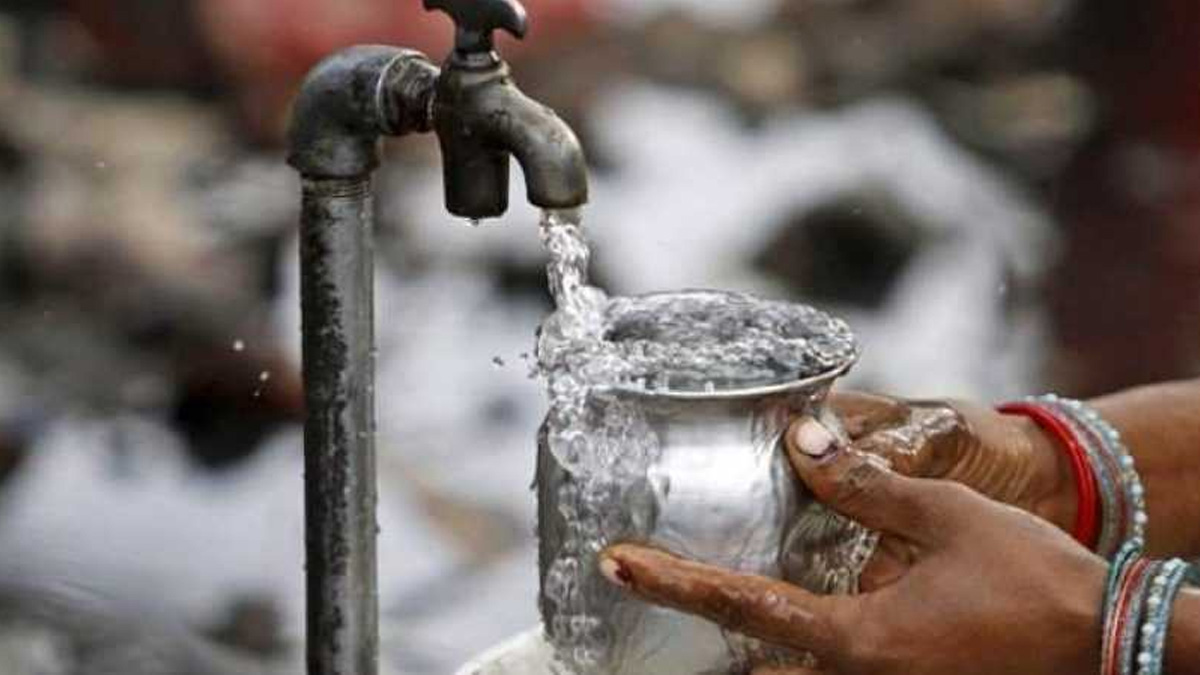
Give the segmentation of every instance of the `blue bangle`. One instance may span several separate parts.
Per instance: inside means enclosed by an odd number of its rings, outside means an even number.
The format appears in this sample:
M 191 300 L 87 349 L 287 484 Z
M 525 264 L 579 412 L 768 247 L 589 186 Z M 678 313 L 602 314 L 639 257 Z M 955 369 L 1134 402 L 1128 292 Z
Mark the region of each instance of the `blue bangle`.
M 1138 537 L 1125 543 L 1115 555 L 1109 567 L 1103 600 L 1103 615 L 1106 619 L 1111 616 L 1116 593 L 1122 578 L 1129 567 L 1140 557 L 1144 547 L 1144 542 Z
M 1145 617 L 1140 628 L 1140 640 L 1141 646 L 1136 658 L 1137 675 L 1161 675 L 1167 639 L 1174 602 L 1181 587 L 1192 571 L 1191 566 L 1179 559 L 1173 559 L 1163 564 L 1152 580 L 1147 592 Z

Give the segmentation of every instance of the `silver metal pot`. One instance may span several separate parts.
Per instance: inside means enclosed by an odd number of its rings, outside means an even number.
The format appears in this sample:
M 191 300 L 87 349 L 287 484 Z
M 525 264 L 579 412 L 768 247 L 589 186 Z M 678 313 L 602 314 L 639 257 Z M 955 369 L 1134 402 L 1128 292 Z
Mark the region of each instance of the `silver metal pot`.
M 624 475 L 597 480 L 565 470 L 551 451 L 544 432 L 539 440 L 538 465 L 540 604 L 548 639 L 554 644 L 564 672 L 622 675 L 691 675 L 735 672 L 761 657 L 794 661 L 799 655 L 771 654 L 752 640 L 731 634 L 706 621 L 631 599 L 607 584 L 596 570 L 596 554 L 605 546 L 622 540 L 650 544 L 686 557 L 735 570 L 783 578 L 818 592 L 853 592 L 859 569 L 875 543 L 872 535 L 814 502 L 792 472 L 779 442 L 789 420 L 802 413 L 819 417 L 838 434 L 841 428 L 823 405 L 830 386 L 852 365 L 848 363 L 818 377 L 764 387 L 707 392 L 616 390 L 601 395 L 601 405 L 625 406 L 626 414 L 639 415 L 657 439 L 657 450 L 647 462 Z M 582 546 L 577 535 L 581 528 L 593 534 Z M 590 493 L 591 500 L 576 501 L 578 490 Z

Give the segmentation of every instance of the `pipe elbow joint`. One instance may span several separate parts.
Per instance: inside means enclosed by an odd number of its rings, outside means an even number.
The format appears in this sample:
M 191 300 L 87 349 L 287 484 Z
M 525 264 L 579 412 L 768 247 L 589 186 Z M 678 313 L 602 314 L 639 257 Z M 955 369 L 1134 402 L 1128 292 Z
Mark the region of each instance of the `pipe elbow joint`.
M 306 77 L 294 101 L 288 130 L 289 164 L 308 178 L 347 179 L 367 175 L 379 166 L 379 141 L 380 135 L 429 130 L 433 93 L 438 70 L 420 53 L 393 47 L 370 45 L 347 48 L 321 61 Z

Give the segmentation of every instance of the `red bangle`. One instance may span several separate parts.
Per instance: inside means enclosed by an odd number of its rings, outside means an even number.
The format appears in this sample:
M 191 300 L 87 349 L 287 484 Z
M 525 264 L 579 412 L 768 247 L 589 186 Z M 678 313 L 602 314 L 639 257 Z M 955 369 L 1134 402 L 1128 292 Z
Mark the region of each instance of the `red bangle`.
M 1125 633 L 1128 622 L 1132 619 L 1128 615 L 1129 605 L 1143 576 L 1145 576 L 1151 563 L 1148 559 L 1143 558 L 1134 561 L 1120 578 L 1114 597 L 1110 616 L 1105 617 L 1106 621 L 1102 638 L 1101 661 L 1101 675 L 1121 675 L 1121 636 Z
M 1094 550 L 1099 534 L 1099 497 L 1095 474 L 1088 460 L 1085 449 L 1068 425 L 1054 414 L 1035 404 L 1025 403 L 1011 403 L 998 407 L 1000 413 L 1027 416 L 1054 437 L 1065 451 L 1070 464 L 1077 491 L 1077 513 L 1073 533 L 1074 538 L 1090 550 Z

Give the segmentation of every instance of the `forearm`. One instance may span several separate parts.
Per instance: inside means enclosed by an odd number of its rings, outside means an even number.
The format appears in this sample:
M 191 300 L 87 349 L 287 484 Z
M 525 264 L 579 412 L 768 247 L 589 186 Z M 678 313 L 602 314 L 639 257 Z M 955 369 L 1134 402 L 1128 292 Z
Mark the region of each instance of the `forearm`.
M 1149 520 L 1147 549 L 1152 556 L 1200 557 L 1200 379 L 1142 387 L 1096 399 L 1090 402 L 1106 420 L 1118 429 L 1135 460 L 1145 488 Z
M 1163 670 L 1171 675 L 1200 675 L 1200 590 L 1184 590 L 1179 594 L 1168 635 L 1168 641 Z

